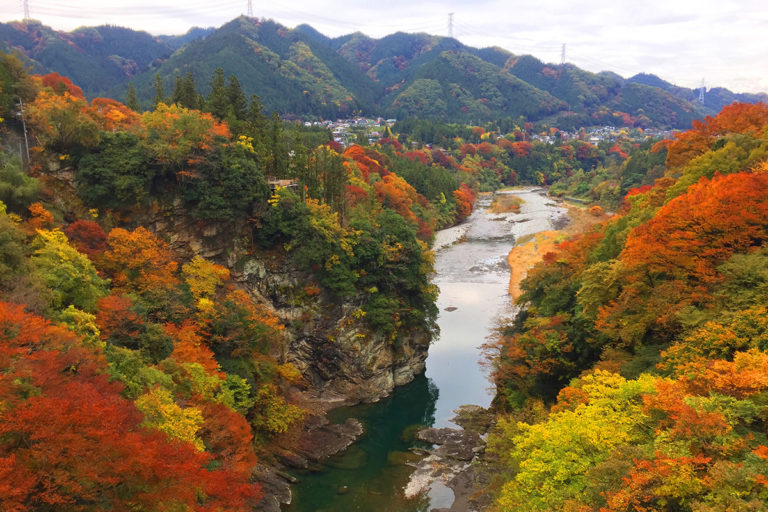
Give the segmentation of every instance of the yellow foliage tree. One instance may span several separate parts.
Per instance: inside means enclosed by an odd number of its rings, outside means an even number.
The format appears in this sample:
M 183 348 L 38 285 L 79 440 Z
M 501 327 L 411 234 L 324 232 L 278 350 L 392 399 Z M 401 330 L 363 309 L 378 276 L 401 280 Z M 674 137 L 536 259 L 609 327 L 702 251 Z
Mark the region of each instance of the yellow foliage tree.
M 182 266 L 182 274 L 186 282 L 189 286 L 192 294 L 196 301 L 206 298 L 209 299 L 214 295 L 217 286 L 230 277 L 230 271 L 222 266 L 213 263 L 197 255 L 190 262 Z
M 140 396 L 135 402 L 136 406 L 145 416 L 142 425 L 162 432 L 172 439 L 190 443 L 199 451 L 204 451 L 204 442 L 196 436 L 203 423 L 203 414 L 198 408 L 183 408 L 176 404 L 170 392 L 158 386 L 151 391 Z

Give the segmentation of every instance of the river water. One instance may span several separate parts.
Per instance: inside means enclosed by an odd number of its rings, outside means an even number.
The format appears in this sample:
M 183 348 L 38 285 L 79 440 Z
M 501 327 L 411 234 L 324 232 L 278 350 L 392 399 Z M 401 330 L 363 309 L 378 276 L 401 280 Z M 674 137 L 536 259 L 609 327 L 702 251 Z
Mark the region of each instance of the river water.
M 392 396 L 377 403 L 339 409 L 331 413 L 330 420 L 339 422 L 354 416 L 364 424 L 366 434 L 351 448 L 312 471 L 296 474 L 301 481 L 294 489 L 294 501 L 286 510 L 292 512 L 427 512 L 433 508 L 449 507 L 453 500 L 453 491 L 442 485 L 433 485 L 428 494 L 410 500 L 404 499 L 403 490 L 414 467 L 407 464 L 417 458 L 409 450 L 420 445 L 413 437 L 418 429 L 427 426 L 452 426 L 453 411 L 463 404 L 489 405 L 493 395 L 487 373 L 480 364 L 481 356 L 480 348 L 498 320 L 513 313 L 508 294 L 509 272 L 507 256 L 515 241 L 538 232 L 557 228 L 564 222 L 567 211 L 547 197 L 541 188 L 525 188 L 500 193 L 511 193 L 524 200 L 520 213 L 493 214 L 487 211 L 493 197 L 481 196 L 471 217 L 465 223 L 437 233 L 435 244 L 435 276 L 433 281 L 441 290 L 438 298 L 440 335 L 430 348 L 426 372 L 407 385 L 396 389 Z

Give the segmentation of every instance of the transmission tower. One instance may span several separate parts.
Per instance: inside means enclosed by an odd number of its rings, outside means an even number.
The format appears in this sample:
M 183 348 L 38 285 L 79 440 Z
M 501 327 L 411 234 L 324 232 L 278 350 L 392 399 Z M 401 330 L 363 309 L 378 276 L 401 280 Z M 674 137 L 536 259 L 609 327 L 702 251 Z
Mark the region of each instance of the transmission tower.
M 247 16 L 252 18 L 253 17 L 254 17 L 253 11 L 252 0 L 248 0 L 247 9 Z
M 454 13 L 452 12 L 448 14 L 448 36 L 453 39 L 453 19 Z
M 702 78 L 702 81 L 701 86 L 699 90 L 699 94 L 698 101 L 702 104 L 704 103 L 705 97 L 706 86 L 704 78 Z
M 28 20 L 31 18 L 30 13 L 29 6 L 29 2 L 28 0 L 24 0 L 23 2 L 24 14 L 24 20 Z
M 561 66 L 565 64 L 566 60 L 566 43 L 564 43 L 562 44 L 561 53 Z

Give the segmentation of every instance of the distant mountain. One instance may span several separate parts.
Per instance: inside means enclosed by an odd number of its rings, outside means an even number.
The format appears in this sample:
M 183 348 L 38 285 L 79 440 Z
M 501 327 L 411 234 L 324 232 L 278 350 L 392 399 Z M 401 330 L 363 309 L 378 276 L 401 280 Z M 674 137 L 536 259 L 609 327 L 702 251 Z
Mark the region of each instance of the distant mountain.
M 738 93 L 734 93 L 727 89 L 720 87 L 716 87 L 705 91 L 703 107 L 707 110 L 712 111 L 708 114 L 716 114 L 725 106 L 737 101 L 747 103 L 764 102 L 768 101 L 768 94 Z M 656 87 L 668 92 L 678 98 L 690 102 L 699 102 L 700 88 L 693 89 L 676 86 L 652 74 L 640 73 L 628 79 L 628 81 Z
M 17 51 L 29 60 L 37 72 L 55 71 L 70 78 L 90 96 L 126 84 L 129 79 L 147 68 L 156 60 L 168 58 L 174 51 L 169 45 L 145 32 L 110 26 L 81 28 L 69 33 L 56 31 L 34 20 L 23 22 L 0 23 L 0 39 L 5 51 Z
M 388 104 L 399 117 L 413 116 L 452 119 L 468 118 L 475 120 L 490 119 L 496 117 L 523 117 L 527 119 L 539 119 L 568 108 L 566 103 L 524 81 L 469 53 L 453 51 L 444 51 L 428 62 L 418 67 L 406 81 L 401 91 Z M 425 94 L 430 100 L 425 100 Z
M 237 76 L 246 95 L 258 94 L 268 111 L 277 110 L 281 113 L 327 117 L 357 113 L 475 122 L 508 117 L 533 121 L 543 120 L 564 128 L 583 125 L 633 122 L 648 126 L 687 128 L 693 119 L 713 114 L 732 101 L 768 101 L 765 94 L 739 94 L 717 87 L 706 92 L 704 104 L 699 102 L 698 90 L 678 87 L 648 73 L 625 79 L 614 73 L 591 73 L 571 64 L 557 65 L 544 63 L 530 55 L 516 55 L 498 47 L 478 49 L 466 46 L 455 39 L 425 34 L 396 33 L 377 40 L 358 32 L 330 39 L 307 24 L 291 30 L 273 21 L 241 16 L 216 29 L 193 28 L 186 35 L 154 37 L 146 33 L 110 26 L 79 29 L 70 33 L 58 32 L 34 21 L 0 24 L 0 50 L 20 50 L 37 72 L 55 71 L 70 77 L 90 96 L 102 95 L 124 100 L 129 81 L 133 83 L 142 102 L 148 106 L 155 94 L 153 86 L 156 74 L 161 77 L 167 95 L 172 91 L 175 78 L 191 73 L 201 94 L 207 94 L 216 67 Z
M 359 110 L 372 112 L 377 87 L 362 71 L 335 51 L 327 44 L 300 30 L 290 30 L 270 20 L 260 21 L 240 16 L 201 39 L 197 39 L 182 47 L 158 66 L 135 78 L 134 83 L 141 99 L 148 100 L 155 96 L 152 87 L 156 73 L 162 78 L 167 94 L 172 88 L 175 77 L 191 73 L 195 79 L 199 91 L 206 95 L 210 89 L 210 81 L 215 69 L 221 67 L 227 75 L 236 74 L 246 95 L 258 94 L 267 108 L 284 113 L 314 114 L 324 116 L 347 115 Z M 112 91 L 112 95 L 121 95 L 119 91 Z
M 170 48 L 175 51 L 185 44 L 186 44 L 198 39 L 203 39 L 216 30 L 214 27 L 203 28 L 199 27 L 192 27 L 186 34 L 173 36 L 161 35 L 157 39 L 163 42 Z

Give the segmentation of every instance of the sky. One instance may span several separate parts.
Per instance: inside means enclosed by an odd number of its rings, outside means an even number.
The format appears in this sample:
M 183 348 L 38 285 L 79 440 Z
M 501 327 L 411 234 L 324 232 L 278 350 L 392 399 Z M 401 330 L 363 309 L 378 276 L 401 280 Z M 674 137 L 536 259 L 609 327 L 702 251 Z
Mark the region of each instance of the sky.
M 356 1 L 294 0 L 287 2 L 251 0 L 253 16 L 272 19 L 289 27 L 305 23 L 332 37 L 359 31 L 376 38 L 399 31 L 449 35 L 449 14 L 453 13 L 453 36 L 464 44 L 477 47 L 498 46 L 517 54 L 531 54 L 546 62 L 560 63 L 564 43 L 566 61 L 593 72 L 612 71 L 626 78 L 640 72 L 653 73 L 674 84 L 690 88 L 723 86 L 737 92 L 768 92 L 768 0 L 599 0 L 585 1 L 563 0 L 419 0 Z M 194 26 L 217 27 L 239 15 L 248 13 L 248 0 L 110 0 L 98 2 L 91 0 L 27 0 L 31 17 L 57 29 L 65 30 L 108 23 L 159 34 L 181 34 Z M 24 18 L 24 0 L 0 0 L 0 22 Z

